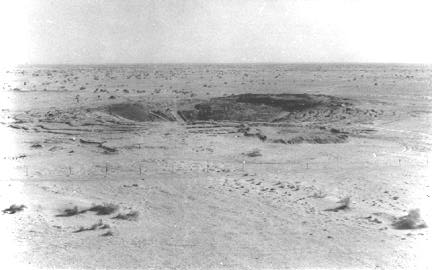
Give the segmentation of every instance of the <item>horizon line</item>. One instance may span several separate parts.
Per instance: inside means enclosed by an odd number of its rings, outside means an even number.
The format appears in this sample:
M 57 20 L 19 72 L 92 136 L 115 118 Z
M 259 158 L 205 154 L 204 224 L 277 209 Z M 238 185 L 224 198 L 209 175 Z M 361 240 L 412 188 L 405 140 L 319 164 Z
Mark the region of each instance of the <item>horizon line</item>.
M 303 62 L 143 62 L 131 63 L 115 62 L 93 63 L 35 63 L 15 64 L 5 65 L 11 67 L 20 67 L 43 66 L 108 66 L 112 65 L 125 66 L 150 65 L 320 65 L 318 64 L 327 65 L 350 65 L 354 64 L 363 65 L 427 65 L 425 66 L 432 65 L 432 62 L 428 63 L 424 62 L 335 62 L 312 62 L 307 61 Z

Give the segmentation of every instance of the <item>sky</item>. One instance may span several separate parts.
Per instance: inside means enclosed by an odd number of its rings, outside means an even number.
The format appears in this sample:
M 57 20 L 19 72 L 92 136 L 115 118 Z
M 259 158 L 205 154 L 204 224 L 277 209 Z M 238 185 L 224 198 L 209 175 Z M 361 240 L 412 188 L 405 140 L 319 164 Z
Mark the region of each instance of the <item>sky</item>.
M 0 32 L 3 39 L 0 46 L 0 57 L 2 64 L 93 64 L 116 63 L 247 63 L 334 62 L 432 63 L 432 1 L 424 0 L 165 0 L 0 0 Z

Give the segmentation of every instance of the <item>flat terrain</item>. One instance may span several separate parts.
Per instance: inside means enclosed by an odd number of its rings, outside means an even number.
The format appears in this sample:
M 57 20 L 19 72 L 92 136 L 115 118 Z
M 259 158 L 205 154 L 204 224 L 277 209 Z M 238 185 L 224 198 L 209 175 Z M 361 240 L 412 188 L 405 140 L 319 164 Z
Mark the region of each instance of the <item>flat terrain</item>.
M 431 237 L 432 222 L 430 169 L 432 142 L 432 67 L 409 65 L 149 65 L 127 66 L 48 66 L 15 68 L 1 71 L 0 130 L 2 135 L 0 159 L 1 179 L 0 208 L 5 209 L 13 204 L 26 206 L 20 212 L 0 214 L 2 247 L 1 262 L 28 268 L 116 269 L 120 268 L 153 269 L 307 269 L 315 268 L 426 269 L 432 266 L 428 259 Z M 406 216 L 411 209 L 419 209 L 420 215 L 408 229 L 396 226 L 399 217 Z

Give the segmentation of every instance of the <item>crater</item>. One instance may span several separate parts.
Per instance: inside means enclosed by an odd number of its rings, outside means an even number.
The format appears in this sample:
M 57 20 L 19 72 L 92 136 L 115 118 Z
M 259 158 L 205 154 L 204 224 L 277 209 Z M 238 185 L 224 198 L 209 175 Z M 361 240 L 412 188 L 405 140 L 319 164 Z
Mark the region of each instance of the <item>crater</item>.
M 225 97 L 213 98 L 207 101 L 193 102 L 182 101 L 178 113 L 185 121 L 198 121 L 196 120 L 206 121 L 210 120 L 217 121 L 238 121 L 267 122 L 274 122 L 288 120 L 291 114 L 296 115 L 303 112 L 306 112 L 332 110 L 346 106 L 352 105 L 344 99 L 330 96 L 320 95 L 296 94 L 242 94 Z
M 338 97 L 326 95 L 292 94 L 241 94 L 222 97 L 217 97 L 205 100 L 193 99 L 186 99 L 180 100 L 174 105 L 144 102 L 111 104 L 105 108 L 110 114 L 134 121 L 141 122 L 173 121 L 184 122 L 190 124 L 202 122 L 213 122 L 246 123 L 254 125 L 262 125 L 281 126 L 294 125 L 296 130 L 300 127 L 305 128 L 309 131 L 313 130 L 330 134 L 331 136 L 344 139 L 346 135 L 336 131 L 340 128 L 347 131 L 355 123 L 368 123 L 383 113 L 375 110 L 361 109 L 354 105 L 355 101 Z M 307 136 L 302 136 L 301 141 L 316 140 L 316 138 L 309 138 L 309 132 Z M 294 141 L 290 139 L 288 143 Z

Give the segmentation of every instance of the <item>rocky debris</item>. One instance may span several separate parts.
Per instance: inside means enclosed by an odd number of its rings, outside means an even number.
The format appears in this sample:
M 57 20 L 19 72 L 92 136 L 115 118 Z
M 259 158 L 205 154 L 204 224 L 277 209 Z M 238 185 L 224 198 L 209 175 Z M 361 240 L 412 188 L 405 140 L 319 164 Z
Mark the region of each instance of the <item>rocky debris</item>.
M 350 197 L 346 197 L 336 202 L 339 204 L 339 205 L 333 208 L 326 209 L 323 211 L 326 211 L 337 212 L 341 210 L 345 210 L 349 208 L 351 202 L 351 198 Z
M 112 219 L 129 220 L 129 221 L 136 220 L 138 219 L 139 213 L 138 211 L 130 211 L 130 212 L 123 214 L 124 213 L 120 213 L 112 218 Z

